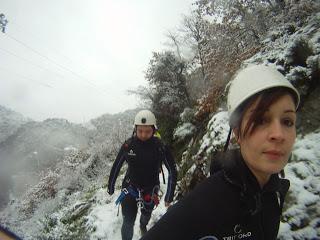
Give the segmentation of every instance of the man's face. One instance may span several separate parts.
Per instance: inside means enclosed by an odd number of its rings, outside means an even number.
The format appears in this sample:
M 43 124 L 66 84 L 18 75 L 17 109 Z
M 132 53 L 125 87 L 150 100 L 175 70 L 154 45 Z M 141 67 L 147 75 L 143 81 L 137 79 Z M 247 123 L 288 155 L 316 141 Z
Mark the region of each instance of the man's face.
M 153 136 L 154 130 L 152 126 L 140 125 L 138 125 L 136 131 L 138 139 L 142 141 L 145 141 L 149 139 Z

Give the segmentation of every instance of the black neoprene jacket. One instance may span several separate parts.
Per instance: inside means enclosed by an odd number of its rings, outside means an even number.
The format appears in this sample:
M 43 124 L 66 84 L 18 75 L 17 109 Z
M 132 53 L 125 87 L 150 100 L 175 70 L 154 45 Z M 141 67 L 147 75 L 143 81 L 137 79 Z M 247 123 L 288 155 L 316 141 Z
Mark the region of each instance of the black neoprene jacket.
M 108 190 L 109 194 L 113 194 L 116 180 L 118 176 L 119 172 L 125 161 L 127 162 L 128 168 L 122 186 L 126 188 L 129 184 L 146 192 L 152 191 L 153 187 L 160 184 L 159 177 L 160 164 L 164 163 L 169 173 L 167 184 L 167 190 L 165 198 L 165 202 L 171 202 L 173 199 L 177 178 L 177 172 L 173 156 L 169 150 L 158 138 L 154 137 L 146 141 L 141 141 L 136 136 L 127 140 L 122 146 L 117 156 L 110 173 L 108 184 Z
M 256 179 L 244 162 L 239 151 L 228 151 L 219 161 L 223 162 L 222 170 L 217 172 L 201 183 L 183 199 L 173 206 L 140 240 L 176 240 L 180 239 L 187 240 L 234 240 L 238 239 L 249 240 L 273 240 L 277 238 L 284 196 L 287 192 L 289 187 L 289 181 L 285 179 L 280 179 L 277 174 L 272 175 L 267 184 L 261 189 Z

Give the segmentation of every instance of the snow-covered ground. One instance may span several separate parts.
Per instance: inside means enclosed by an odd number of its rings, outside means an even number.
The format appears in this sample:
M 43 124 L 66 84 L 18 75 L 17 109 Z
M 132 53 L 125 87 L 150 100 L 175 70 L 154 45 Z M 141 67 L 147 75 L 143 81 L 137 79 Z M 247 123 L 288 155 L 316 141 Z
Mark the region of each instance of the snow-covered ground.
M 88 223 L 90 226 L 95 228 L 95 232 L 91 235 L 90 239 L 93 240 L 104 239 L 121 240 L 121 228 L 122 222 L 121 207 L 116 206 L 115 202 L 117 198 L 120 194 L 120 190 L 115 191 L 115 193 L 110 197 L 106 189 L 100 189 L 95 196 L 97 201 L 97 205 L 95 206 L 87 217 L 88 219 Z M 161 180 L 160 187 L 161 191 L 159 191 L 163 193 L 160 203 L 157 208 L 153 211 L 151 219 L 148 225 L 148 229 L 156 222 L 160 219 L 161 216 L 165 213 L 167 208 L 164 205 L 163 197 L 166 192 L 166 187 Z M 134 229 L 134 233 L 133 240 L 136 240 L 140 238 L 139 226 L 140 212 L 139 210 L 138 213 Z M 167 180 L 167 172 L 164 168 L 165 175 Z M 162 179 L 161 175 L 159 179 Z

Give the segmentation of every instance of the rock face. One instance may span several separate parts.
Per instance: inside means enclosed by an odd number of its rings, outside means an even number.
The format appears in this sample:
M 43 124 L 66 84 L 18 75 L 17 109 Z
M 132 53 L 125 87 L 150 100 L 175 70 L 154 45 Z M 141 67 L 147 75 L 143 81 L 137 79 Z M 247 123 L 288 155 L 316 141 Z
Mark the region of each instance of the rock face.
M 319 125 L 320 114 L 318 110 L 320 95 L 319 93 L 320 87 L 320 13 L 311 16 L 305 25 L 296 28 L 292 31 L 288 31 L 290 24 L 286 24 L 271 32 L 265 41 L 261 51 L 249 59 L 244 62 L 247 63 L 262 63 L 275 64 L 280 72 L 282 72 L 286 77 L 299 91 L 301 95 L 301 102 L 299 118 L 297 127 L 298 133 L 307 134 L 317 129 Z
M 320 103 L 320 86 L 315 87 L 305 100 L 299 114 L 299 133 L 303 134 L 307 134 L 315 131 L 319 129 L 320 123 L 320 113 L 319 109 Z

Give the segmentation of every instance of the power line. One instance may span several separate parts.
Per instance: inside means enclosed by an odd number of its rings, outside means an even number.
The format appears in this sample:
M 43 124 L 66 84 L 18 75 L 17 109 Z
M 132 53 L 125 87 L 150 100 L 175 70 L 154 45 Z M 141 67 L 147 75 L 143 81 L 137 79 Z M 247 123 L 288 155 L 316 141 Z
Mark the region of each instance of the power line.
M 36 64 L 31 61 L 16 54 L 12 52 L 7 50 L 0 47 L 0 50 L 19 59 L 28 63 L 29 63 L 29 64 L 42 69 L 43 70 L 50 72 L 64 79 L 64 76 L 61 74 L 55 72 L 51 70 L 40 65 Z
M 38 34 L 36 34 L 33 32 L 26 30 L 27 29 L 13 20 L 10 20 L 10 25 L 13 25 L 16 30 L 23 34 L 27 33 L 28 36 L 33 36 L 34 39 L 37 40 L 43 41 L 43 38 Z M 61 56 L 67 60 L 68 62 L 72 64 L 75 63 L 71 58 L 61 53 L 61 51 L 51 46 L 46 48 L 48 51 L 54 50 L 54 53 Z M 98 87 L 99 86 L 93 84 L 91 81 L 84 78 L 84 80 L 88 82 L 90 84 L 92 84 L 92 87 L 96 88 L 104 94 L 107 94 L 102 90 Z M 76 63 L 78 65 L 88 73 L 89 73 L 87 67 L 82 64 Z M 77 77 L 83 78 L 82 76 L 76 73 Z M 59 75 L 64 78 L 61 74 L 54 74 Z M 49 69 L 48 71 L 50 71 Z
M 41 85 L 45 87 L 52 88 L 54 88 L 50 85 L 37 80 L 35 80 L 20 74 L 9 70 L 0 66 L 0 70 L 1 69 L 12 74 L 12 73 L 20 77 L 20 78 L 24 78 L 23 79 L 37 83 L 39 85 Z
M 34 63 L 31 61 L 12 52 L 7 50 L 0 47 L 0 50 L 7 54 L 11 55 L 21 60 L 26 62 L 31 65 L 39 68 L 45 71 L 47 71 L 53 74 L 62 79 L 66 80 L 66 77 L 65 76 L 61 74 L 51 70 L 52 69 L 46 68 L 44 67 L 35 63 Z
M 69 69 L 45 56 L 38 51 L 32 48 L 26 44 L 12 36 L 7 33 L 5 33 L 6 36 L 22 45 L 26 48 L 38 55 L 50 62 L 59 67 L 70 73 L 78 78 L 79 78 L 85 81 L 95 89 L 107 96 L 106 92 L 102 91 L 95 85 L 85 78 L 81 76 L 73 71 Z
M 83 78 L 82 79 L 84 78 L 71 70 L 56 62 L 50 59 L 49 57 L 45 56 L 38 51 L 30 47 L 26 44 L 12 36 L 7 33 L 6 34 L 7 36 L 17 42 L 25 47 L 36 54 L 40 56 L 48 61 L 61 68 L 69 72 L 79 78 Z M 87 80 L 87 79 L 83 79 L 86 81 L 90 84 L 93 84 Z M 94 84 L 93 86 L 95 87 Z
M 39 35 L 29 31 L 27 31 L 25 27 L 21 26 L 21 25 L 11 21 L 10 22 L 11 25 L 14 25 L 17 30 L 23 33 L 24 32 L 28 34 L 28 36 L 32 36 L 36 39 L 43 41 L 43 40 Z M 54 53 L 59 55 L 66 59 L 67 60 L 71 63 L 75 62 L 72 59 L 65 55 L 61 53 L 61 51 L 51 46 L 46 48 L 49 50 L 54 50 Z M 81 68 L 86 70 L 86 72 L 89 72 L 85 66 L 78 63 L 77 64 L 81 66 Z

